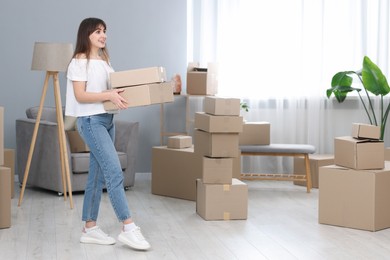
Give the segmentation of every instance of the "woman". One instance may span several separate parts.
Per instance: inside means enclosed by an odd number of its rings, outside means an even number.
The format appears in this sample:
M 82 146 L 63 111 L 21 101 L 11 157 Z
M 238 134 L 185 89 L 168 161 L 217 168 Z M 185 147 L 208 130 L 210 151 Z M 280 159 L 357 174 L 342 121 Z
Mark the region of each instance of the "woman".
M 109 73 L 113 71 L 106 48 L 106 25 L 103 20 L 96 18 L 87 18 L 81 22 L 78 30 L 76 46 L 73 57 L 69 65 L 67 75 L 66 115 L 77 117 L 77 128 L 80 134 L 90 149 L 90 159 L 89 172 L 85 190 L 82 215 L 82 219 L 85 223 L 80 240 L 81 243 L 88 243 L 110 245 L 116 243 L 115 239 L 103 232 L 96 224 L 103 187 L 105 185 L 112 205 L 118 220 L 123 223 L 123 228 L 118 237 L 119 241 L 135 249 L 146 250 L 150 248 L 150 244 L 145 240 L 138 226 L 132 221 L 123 186 L 123 175 L 118 156 L 113 142 L 115 130 L 113 120 L 113 115 L 106 112 L 103 106 L 103 101 L 110 100 L 120 109 L 126 108 L 126 100 L 119 95 L 121 90 L 109 88 Z

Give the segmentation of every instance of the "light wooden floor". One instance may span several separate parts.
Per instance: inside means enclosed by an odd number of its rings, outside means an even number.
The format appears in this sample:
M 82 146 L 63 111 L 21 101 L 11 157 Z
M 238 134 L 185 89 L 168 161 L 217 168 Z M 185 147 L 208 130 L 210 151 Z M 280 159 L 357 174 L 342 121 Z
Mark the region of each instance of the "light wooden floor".
M 364 231 L 318 224 L 318 190 L 313 188 L 312 193 L 307 194 L 304 187 L 294 185 L 290 182 L 258 181 L 247 181 L 249 188 L 249 215 L 247 220 L 233 221 L 205 221 L 195 213 L 195 202 L 153 195 L 150 191 L 150 174 L 137 174 L 135 187 L 126 192 L 133 214 L 134 219 L 152 245 L 152 250 L 145 252 L 134 251 L 124 246 L 119 242 L 112 246 L 85 245 L 78 243 L 82 225 L 81 212 L 83 194 L 73 195 L 75 207 L 72 211 L 67 201 L 53 193 L 40 190 L 27 189 L 21 207 L 16 206 L 20 191 L 17 186 L 15 197 L 12 201 L 12 228 L 0 230 L 0 259 L 121 259 L 283 259 L 390 259 L 390 229 L 374 232 Z M 100 211 L 100 225 L 102 229 L 116 238 L 119 232 L 120 225 L 115 217 L 105 192 Z

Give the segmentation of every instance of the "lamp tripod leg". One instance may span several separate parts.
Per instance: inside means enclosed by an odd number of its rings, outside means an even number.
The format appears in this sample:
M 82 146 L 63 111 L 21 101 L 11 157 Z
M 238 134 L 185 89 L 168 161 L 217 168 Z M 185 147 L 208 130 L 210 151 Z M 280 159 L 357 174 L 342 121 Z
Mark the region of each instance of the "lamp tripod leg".
M 47 72 L 45 79 L 41 97 L 39 108 L 34 128 L 32 139 L 30 146 L 28 157 L 25 170 L 19 199 L 18 204 L 18 206 L 20 206 L 22 202 L 26 185 L 27 179 L 28 179 L 29 171 L 34 150 L 38 131 L 41 117 L 44 103 L 47 91 L 49 78 L 49 74 Z
M 60 96 L 60 92 L 58 76 L 58 72 L 57 72 L 53 74 L 54 80 L 54 90 L 56 105 L 57 115 L 57 119 L 59 131 L 59 142 L 62 156 L 61 157 L 61 162 L 63 165 L 65 169 L 65 175 L 69 194 L 70 206 L 72 210 L 73 208 L 73 203 L 72 190 L 70 176 L 69 165 L 68 154 L 67 150 L 65 134 L 63 117 L 61 100 Z M 66 193 L 66 189 L 64 189 L 64 193 Z

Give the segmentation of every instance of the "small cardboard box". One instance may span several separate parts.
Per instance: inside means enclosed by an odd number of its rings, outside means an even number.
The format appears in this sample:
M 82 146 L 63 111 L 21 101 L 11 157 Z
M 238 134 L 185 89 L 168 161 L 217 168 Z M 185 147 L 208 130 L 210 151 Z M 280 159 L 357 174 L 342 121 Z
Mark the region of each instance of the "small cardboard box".
M 10 168 L 11 172 L 10 184 L 11 190 L 11 198 L 14 198 L 15 194 L 15 188 L 14 190 L 15 182 L 15 149 L 10 149 L 6 148 L 5 150 L 4 148 L 4 166 Z
M 179 136 L 174 136 L 168 137 L 167 146 L 169 148 L 177 149 L 188 148 L 192 147 L 192 136 L 178 135 Z
M 167 81 L 166 72 L 165 67 L 151 67 L 147 68 L 143 68 L 131 70 L 122 71 L 114 72 L 110 73 L 110 82 L 112 88 L 118 88 L 132 86 L 150 84 L 155 83 L 159 83 Z
M 195 154 L 193 148 L 179 149 L 171 149 L 164 146 L 152 147 L 152 171 L 151 190 L 152 194 L 194 201 L 196 200 L 196 179 L 201 178 L 202 170 L 202 157 Z
M 330 165 L 334 165 L 334 156 L 330 154 L 309 154 L 310 168 L 312 184 L 312 188 L 319 188 L 319 182 L 318 177 L 319 171 L 319 167 Z M 305 161 L 303 157 L 294 157 L 294 174 L 306 174 L 306 170 Z M 294 181 L 294 184 L 297 185 L 302 186 L 306 186 L 306 181 Z
M 341 167 L 334 165 L 320 167 L 319 174 L 319 181 L 321 186 L 319 190 L 319 223 L 364 230 L 375 231 L 390 227 L 390 207 L 388 206 L 390 199 L 390 162 L 386 162 L 386 167 L 382 170 L 358 170 Z
M 270 143 L 270 123 L 268 122 L 245 122 L 243 125 L 243 130 L 239 135 L 239 144 L 242 145 L 269 145 Z
M 89 152 L 90 150 L 88 146 L 79 134 L 77 130 L 69 130 L 65 132 L 67 134 L 71 152 L 74 153 Z
M 127 102 L 127 107 L 133 107 L 150 105 L 155 104 L 173 102 L 174 98 L 172 90 L 171 82 L 163 82 L 165 83 L 160 83 L 127 87 L 123 88 L 124 91 L 119 94 L 126 99 L 128 103 Z M 104 101 L 104 107 L 106 111 L 110 111 L 117 110 L 116 105 L 110 101 Z
M 359 139 L 379 139 L 380 137 L 380 126 L 371 125 L 367 124 L 355 123 L 352 126 L 352 137 Z
M 0 167 L 0 229 L 7 228 L 11 227 L 11 186 L 9 185 L 11 177 L 11 169 L 7 167 L 1 166 Z
M 335 164 L 341 166 L 350 168 L 363 170 L 366 169 L 382 169 L 384 166 L 384 145 L 383 141 L 367 139 L 356 139 L 352 137 L 348 136 L 342 137 L 336 137 L 334 140 L 334 156 Z
M 202 164 L 202 182 L 208 184 L 232 184 L 233 172 L 233 158 L 217 158 L 203 157 Z
M 204 184 L 201 179 L 197 179 L 197 188 L 196 211 L 199 216 L 206 220 L 242 220 L 247 219 L 248 207 L 248 188 L 246 184 L 237 179 L 232 179 L 232 184 Z
M 240 99 L 236 98 L 230 98 L 214 97 L 208 96 L 204 98 L 204 112 L 208 114 L 222 116 L 239 116 L 240 114 Z
M 209 133 L 201 130 L 195 129 L 194 132 L 194 147 L 195 153 L 203 156 L 214 157 L 237 157 L 241 154 L 239 152 L 238 137 L 238 133 Z
M 192 95 L 213 95 L 217 94 L 218 90 L 218 81 L 217 77 L 218 71 L 218 67 L 216 63 L 208 63 L 208 68 L 199 68 L 199 64 L 193 62 L 188 64 L 187 72 L 186 93 Z
M 0 107 L 0 166 L 4 164 L 4 108 L 2 107 Z
M 243 127 L 243 116 L 216 116 L 202 112 L 195 113 L 194 127 L 207 132 L 214 133 L 238 133 L 242 131 Z

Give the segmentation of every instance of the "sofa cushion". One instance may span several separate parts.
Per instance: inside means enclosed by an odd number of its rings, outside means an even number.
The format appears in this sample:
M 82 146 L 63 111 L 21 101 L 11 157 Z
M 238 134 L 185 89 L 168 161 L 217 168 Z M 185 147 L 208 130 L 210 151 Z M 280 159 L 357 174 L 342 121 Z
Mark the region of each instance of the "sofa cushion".
M 72 153 L 71 156 L 71 170 L 75 173 L 85 173 L 89 171 L 89 160 L 90 156 L 88 152 L 83 152 L 85 153 Z M 122 152 L 118 152 L 118 154 L 122 170 L 125 170 L 127 165 L 127 157 L 126 153 Z

